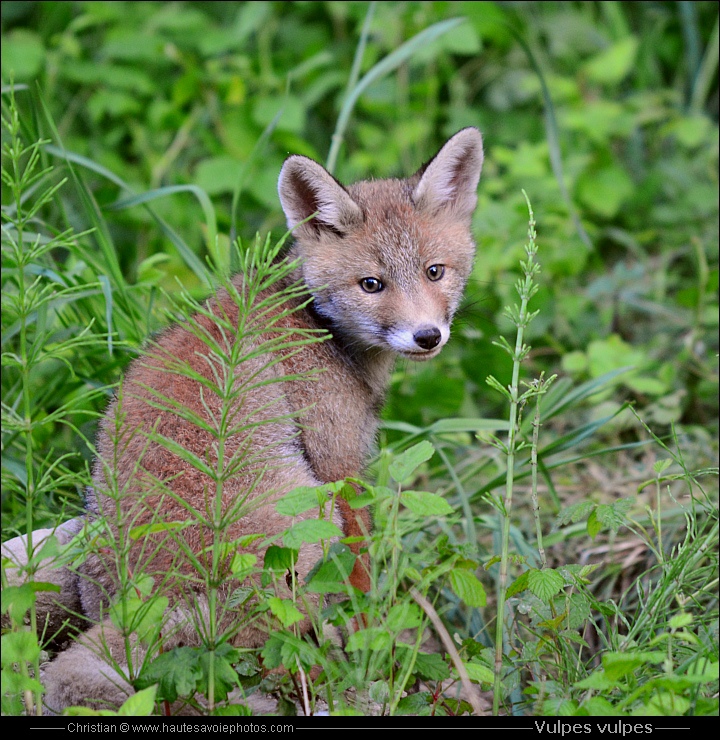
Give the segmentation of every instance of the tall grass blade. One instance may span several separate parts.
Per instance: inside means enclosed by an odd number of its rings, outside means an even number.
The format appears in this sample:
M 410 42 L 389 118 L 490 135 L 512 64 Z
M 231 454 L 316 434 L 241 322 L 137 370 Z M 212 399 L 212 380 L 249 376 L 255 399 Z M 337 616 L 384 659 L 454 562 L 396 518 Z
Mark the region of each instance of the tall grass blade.
M 330 172 L 334 172 L 340 147 L 344 139 L 344 134 L 348 124 L 355 105 L 362 94 L 369 86 L 394 70 L 407 60 L 417 51 L 464 22 L 465 18 L 453 18 L 433 25 L 417 34 L 371 68 L 354 88 L 348 94 L 343 104 L 332 138 L 332 142 L 325 168 Z

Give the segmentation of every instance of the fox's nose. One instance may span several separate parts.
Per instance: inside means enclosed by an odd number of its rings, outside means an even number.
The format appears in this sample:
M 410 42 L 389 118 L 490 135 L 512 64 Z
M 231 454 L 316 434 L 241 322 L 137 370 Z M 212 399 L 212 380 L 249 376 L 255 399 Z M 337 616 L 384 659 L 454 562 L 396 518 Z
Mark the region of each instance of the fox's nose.
M 415 343 L 421 348 L 425 350 L 430 350 L 436 347 L 440 343 L 441 337 L 441 331 L 436 327 L 419 329 L 413 336 Z

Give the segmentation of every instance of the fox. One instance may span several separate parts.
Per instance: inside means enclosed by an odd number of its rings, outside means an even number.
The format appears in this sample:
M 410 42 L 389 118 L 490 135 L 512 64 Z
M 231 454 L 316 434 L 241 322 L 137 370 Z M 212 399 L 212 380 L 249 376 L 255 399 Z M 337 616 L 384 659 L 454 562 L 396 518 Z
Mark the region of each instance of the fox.
M 454 134 L 427 163 L 406 179 L 365 179 L 345 187 L 318 162 L 302 155 L 289 155 L 279 173 L 278 194 L 292 242 L 282 257 L 291 267 L 271 293 L 300 284 L 303 294 L 289 293 L 290 312 L 277 309 L 276 329 L 321 334 L 323 341 L 300 343 L 291 351 L 277 350 L 271 361 L 248 358 L 236 383 L 252 380 L 237 412 L 250 422 L 228 442 L 228 450 L 258 462 L 224 482 L 221 511 L 230 511 L 240 497 L 248 505 L 243 515 L 230 521 L 229 543 L 262 532 L 266 542 L 290 526 L 290 517 L 279 514 L 272 503 L 297 487 L 312 487 L 361 476 L 374 451 L 380 416 L 397 357 L 423 363 L 436 357 L 445 346 L 473 266 L 476 247 L 471 228 L 483 160 L 483 139 L 479 130 L 471 126 Z M 168 602 L 163 625 L 163 649 L 199 643 L 197 624 L 211 609 L 193 559 L 178 557 L 179 543 L 202 561 L 214 536 L 207 500 L 216 483 L 178 449 L 206 460 L 218 454 L 211 433 L 188 419 L 188 412 L 206 420 L 220 410 L 204 382 L 218 375 L 201 333 L 228 342 L 223 325 L 238 325 L 240 309 L 227 290 L 220 290 L 194 319 L 195 332 L 182 321 L 161 332 L 149 352 L 131 362 L 98 431 L 92 486 L 87 493 L 87 521 L 102 520 L 117 535 L 122 527 L 147 527 L 147 533 L 133 541 L 127 558 L 131 571 L 160 574 Z M 76 569 L 77 609 L 92 625 L 43 668 L 46 711 L 57 714 L 70 705 L 119 707 L 132 692 L 125 638 L 107 614 L 119 587 L 116 564 L 100 547 Z M 356 557 L 348 583 L 363 592 L 370 590 L 369 560 L 364 541 L 373 529 L 368 512 L 339 497 L 331 515 Z M 229 606 L 221 609 L 222 630 L 238 623 L 230 643 L 247 648 L 261 647 L 268 631 Z M 294 565 L 297 581 L 303 580 L 322 557 L 321 544 L 303 544 Z M 171 535 L 152 531 L 157 522 L 184 522 L 186 526 Z M 230 576 L 218 589 L 225 603 L 237 584 Z M 289 596 L 291 584 L 279 579 L 279 596 Z M 232 286 L 242 292 L 245 275 L 232 277 Z M 132 658 L 141 662 L 144 648 L 138 640 Z M 312 628 L 307 616 L 299 628 L 306 633 Z M 316 516 L 318 511 L 299 514 L 293 521 Z M 262 558 L 262 541 L 254 552 Z

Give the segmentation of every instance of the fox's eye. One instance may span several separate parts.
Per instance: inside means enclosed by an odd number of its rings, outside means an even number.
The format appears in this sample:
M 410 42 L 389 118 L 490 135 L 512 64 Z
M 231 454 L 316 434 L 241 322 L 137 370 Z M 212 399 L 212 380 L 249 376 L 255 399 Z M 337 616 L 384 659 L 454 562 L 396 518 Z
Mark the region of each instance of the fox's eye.
M 435 264 L 427 268 L 426 273 L 427 277 L 432 281 L 437 281 L 441 279 L 444 275 L 445 269 L 444 265 Z
M 384 287 L 382 282 L 376 278 L 371 277 L 367 277 L 360 280 L 360 285 L 365 292 L 370 293 L 376 293 L 381 291 Z

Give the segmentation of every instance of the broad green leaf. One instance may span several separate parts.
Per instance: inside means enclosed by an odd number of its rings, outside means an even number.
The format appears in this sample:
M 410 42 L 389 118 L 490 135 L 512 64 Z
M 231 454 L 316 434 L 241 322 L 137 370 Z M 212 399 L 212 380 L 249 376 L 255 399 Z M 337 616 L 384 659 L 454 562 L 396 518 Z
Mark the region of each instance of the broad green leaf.
M 140 689 L 159 684 L 159 699 L 175 702 L 179 696 L 186 697 L 192 696 L 196 690 L 198 683 L 202 677 L 202 669 L 199 662 L 200 653 L 198 648 L 188 647 L 176 647 L 169 651 L 161 654 L 144 668 L 140 676 L 134 683 L 135 687 Z
M 595 56 L 584 65 L 584 70 L 591 81 L 603 84 L 619 84 L 633 69 L 639 46 L 639 39 L 634 36 L 628 36 L 613 44 L 609 47 Z
M 223 643 L 217 647 L 215 651 L 204 651 L 200 653 L 199 662 L 202 669 L 202 676 L 197 689 L 207 697 L 209 688 L 208 682 L 210 673 L 209 669 L 212 661 L 213 666 L 214 694 L 215 698 L 220 701 L 224 700 L 229 692 L 239 685 L 238 675 L 232 665 L 240 658 L 240 652 L 227 643 Z
M 424 462 L 430 459 L 433 455 L 435 451 L 433 445 L 427 441 L 422 441 L 399 455 L 393 460 L 389 467 L 389 473 L 394 480 L 400 483 L 406 479 Z
M 245 578 L 251 571 L 257 560 L 257 556 L 250 553 L 235 553 L 231 561 L 230 570 L 235 578 Z
M 36 635 L 27 631 L 13 631 L 2 635 L 1 641 L 2 649 L 2 667 L 6 668 L 14 663 L 31 663 L 40 655 L 40 646 Z
M 297 609 L 292 600 L 288 599 L 281 599 L 277 597 L 270 597 L 267 602 L 271 611 L 280 621 L 282 625 L 286 628 L 304 619 L 304 615 Z
M 420 609 L 416 604 L 405 601 L 391 607 L 388 613 L 386 623 L 387 629 L 393 632 L 399 632 L 403 630 L 418 627 L 422 621 L 422 613 Z
M 415 659 L 414 674 L 422 678 L 427 681 L 442 681 L 450 677 L 451 673 L 449 666 L 443 656 L 437 653 L 418 653 Z
M 535 595 L 544 602 L 547 603 L 565 586 L 565 580 L 562 575 L 553 569 L 546 569 L 542 570 L 534 569 L 528 570 L 528 589 Z
M 298 549 L 284 548 L 272 545 L 265 552 L 263 568 L 267 570 L 282 572 L 294 569 L 298 556 Z
M 129 535 L 130 539 L 135 540 L 143 539 L 149 535 L 155 533 L 179 530 L 190 526 L 190 522 L 171 521 L 173 522 L 156 522 L 135 527 L 130 530 Z
M 597 513 L 597 507 L 592 512 L 588 518 L 587 523 L 587 531 L 589 536 L 594 540 L 597 535 L 602 529 L 602 524 L 598 518 Z
M 653 664 L 662 663 L 666 657 L 666 653 L 659 651 L 640 651 L 634 652 L 617 653 L 609 652 L 602 655 L 602 662 L 606 677 L 611 681 L 616 680 L 634 672 L 638 668 L 648 663 Z
M 468 570 L 460 568 L 454 568 L 450 573 L 450 580 L 452 589 L 457 596 L 466 604 L 471 607 L 478 608 L 486 605 L 486 595 L 485 590 L 482 584 L 474 574 Z
M 393 643 L 393 635 L 386 630 L 380 627 L 374 627 L 358 630 L 351 635 L 345 648 L 349 652 L 369 650 L 382 650 L 390 648 Z
M 443 516 L 455 513 L 454 509 L 439 495 L 427 492 L 411 491 L 403 491 L 401 494 L 401 500 L 404 506 L 414 513 L 420 516 Z
M 506 593 L 506 599 L 524 591 L 528 588 L 529 571 L 525 571 L 511 584 Z
M 283 536 L 283 540 L 285 547 L 297 549 L 304 543 L 314 543 L 323 540 L 342 536 L 342 532 L 334 523 L 324 520 L 311 519 L 299 522 L 292 526 Z
M 340 543 L 334 543 L 328 554 L 328 559 L 312 570 L 307 578 L 308 584 L 307 590 L 314 593 L 346 593 L 348 589 L 347 581 L 353 569 L 356 558 L 347 545 Z
M 1 609 L 3 614 L 9 613 L 11 620 L 18 624 L 22 624 L 24 616 L 35 601 L 35 593 L 41 591 L 46 591 L 60 593 L 61 587 L 55 584 L 43 582 L 33 582 L 26 583 L 19 586 L 9 586 L 2 590 L 2 605 Z
M 320 503 L 326 496 L 320 487 L 299 487 L 292 490 L 276 502 L 275 509 L 279 514 L 293 517 L 312 509 L 317 509 Z
M 494 674 L 493 670 L 484 664 L 476 662 L 462 662 L 471 680 L 480 683 L 486 683 L 490 684 L 494 682 Z

